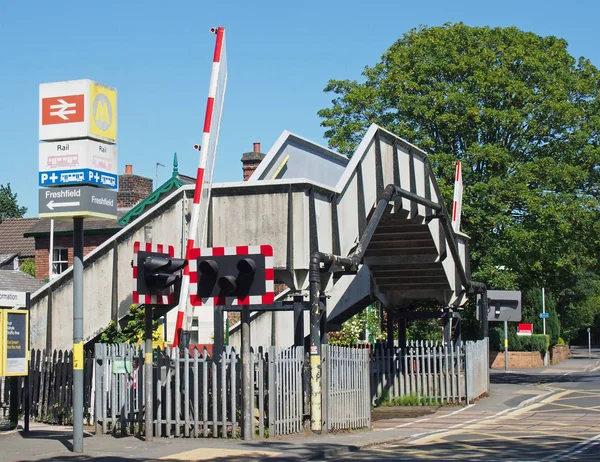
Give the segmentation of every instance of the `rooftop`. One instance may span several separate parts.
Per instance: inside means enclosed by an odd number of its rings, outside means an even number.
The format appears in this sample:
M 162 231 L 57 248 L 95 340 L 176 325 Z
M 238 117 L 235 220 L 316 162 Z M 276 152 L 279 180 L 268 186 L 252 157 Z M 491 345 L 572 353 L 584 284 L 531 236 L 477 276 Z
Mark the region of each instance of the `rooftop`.
M 0 254 L 19 254 L 22 258 L 27 257 L 34 256 L 35 252 L 35 244 L 34 239 L 23 235 L 40 220 L 37 218 L 7 218 L 0 225 Z

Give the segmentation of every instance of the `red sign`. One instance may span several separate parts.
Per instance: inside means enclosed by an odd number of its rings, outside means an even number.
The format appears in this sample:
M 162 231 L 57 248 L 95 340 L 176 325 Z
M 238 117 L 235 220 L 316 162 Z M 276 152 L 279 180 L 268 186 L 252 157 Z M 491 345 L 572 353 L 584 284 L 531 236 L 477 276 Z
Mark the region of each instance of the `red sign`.
M 44 98 L 42 100 L 42 125 L 64 124 L 65 123 L 83 122 L 85 117 L 84 98 L 83 94 L 73 95 Z
M 529 336 L 533 334 L 533 324 L 523 323 L 517 325 L 517 335 L 524 335 Z

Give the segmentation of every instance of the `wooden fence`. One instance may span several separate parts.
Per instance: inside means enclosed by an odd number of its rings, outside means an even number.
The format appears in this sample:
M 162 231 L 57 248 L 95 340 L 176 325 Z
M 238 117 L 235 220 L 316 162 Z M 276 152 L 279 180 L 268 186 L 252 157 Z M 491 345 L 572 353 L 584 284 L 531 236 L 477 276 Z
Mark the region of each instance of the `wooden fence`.
M 155 436 L 176 437 L 238 437 L 242 418 L 241 359 L 233 349 L 226 350 L 219 357 L 211 358 L 206 351 L 168 349 L 154 351 L 152 384 L 154 400 L 153 431 Z M 261 349 L 251 354 L 251 366 L 254 388 L 253 416 L 252 420 L 253 434 L 261 437 L 295 433 L 301 431 L 304 413 L 302 372 L 304 361 L 303 347 L 288 349 L 269 348 L 268 353 Z M 107 345 L 97 344 L 95 348 L 96 365 L 96 426 L 100 432 L 120 432 L 126 434 L 143 434 L 145 421 L 143 403 L 144 389 L 143 346 L 119 345 Z
M 371 399 L 374 404 L 403 397 L 406 404 L 455 404 L 472 400 L 488 390 L 488 371 L 486 367 L 482 367 L 480 358 L 487 358 L 487 340 L 482 340 L 477 342 L 469 342 L 456 345 L 452 342 L 446 345 L 435 342 L 419 341 L 408 342 L 407 348 L 387 348 L 383 345 L 377 345 L 371 352 L 370 366 L 371 386 Z
M 7 413 L 8 405 L 14 398 L 17 402 L 17 408 L 20 414 L 25 408 L 25 399 L 29 399 L 30 419 L 37 421 L 53 424 L 71 425 L 73 421 L 72 408 L 72 387 L 73 383 L 72 352 L 56 350 L 50 353 L 45 350 L 31 350 L 30 355 L 28 377 L 10 377 L 2 378 L 0 385 L 0 409 L 1 407 L 0 418 L 4 419 Z M 90 421 L 92 413 L 91 405 L 93 404 L 93 358 L 91 352 L 86 352 L 84 360 L 84 420 Z

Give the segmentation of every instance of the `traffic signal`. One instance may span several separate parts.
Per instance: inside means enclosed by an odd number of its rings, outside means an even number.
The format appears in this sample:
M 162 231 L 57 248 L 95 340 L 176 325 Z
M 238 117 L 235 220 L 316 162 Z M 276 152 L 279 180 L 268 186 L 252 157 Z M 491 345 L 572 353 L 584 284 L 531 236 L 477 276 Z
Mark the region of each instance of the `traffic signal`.
M 181 277 L 180 272 L 187 264 L 187 260 L 174 257 L 174 251 L 173 246 L 165 246 L 157 244 L 135 242 L 134 247 L 133 274 L 134 280 L 133 302 L 149 304 L 173 304 L 175 300 L 174 285 Z M 141 250 L 142 246 L 146 250 Z
M 190 260 L 190 289 L 192 305 L 226 305 L 265 304 L 273 302 L 274 282 L 273 261 L 271 245 L 255 246 L 219 247 L 193 250 Z

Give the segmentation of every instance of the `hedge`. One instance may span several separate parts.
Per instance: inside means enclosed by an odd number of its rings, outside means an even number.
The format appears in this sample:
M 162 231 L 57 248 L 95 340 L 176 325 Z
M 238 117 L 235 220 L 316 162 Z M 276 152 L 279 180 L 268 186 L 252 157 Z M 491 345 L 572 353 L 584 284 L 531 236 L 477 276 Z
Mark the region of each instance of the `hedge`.
M 515 331 L 509 328 L 508 335 L 508 347 L 509 351 L 536 351 L 543 352 L 547 351 L 550 345 L 550 336 L 542 334 L 534 334 L 530 336 L 518 336 Z M 489 330 L 490 340 L 490 349 L 493 351 L 504 351 L 504 328 L 496 327 Z

